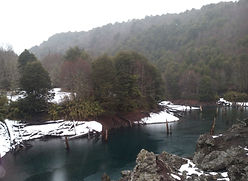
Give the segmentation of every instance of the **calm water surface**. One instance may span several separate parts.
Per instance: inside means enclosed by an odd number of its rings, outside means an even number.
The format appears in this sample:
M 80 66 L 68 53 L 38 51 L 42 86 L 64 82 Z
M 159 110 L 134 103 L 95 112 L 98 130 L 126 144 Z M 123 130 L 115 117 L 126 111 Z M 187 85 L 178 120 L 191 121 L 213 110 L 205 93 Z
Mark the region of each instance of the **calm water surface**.
M 0 180 L 7 181 L 96 181 L 101 179 L 101 175 L 105 172 L 113 179 L 120 179 L 120 170 L 132 169 L 135 164 L 135 160 L 137 155 L 142 148 L 146 149 L 155 153 L 160 153 L 165 150 L 165 151 L 182 156 L 193 156 L 196 141 L 199 135 L 209 131 L 213 119 L 217 109 L 218 109 L 216 124 L 216 132 L 220 132 L 227 129 L 238 119 L 248 117 L 248 108 L 241 112 L 237 109 L 227 108 L 205 107 L 203 112 L 195 111 L 187 113 L 181 118 L 179 122 L 171 123 L 173 133 L 169 136 L 166 135 L 166 128 L 165 124 L 160 124 L 129 128 L 124 128 L 113 131 L 109 137 L 108 143 L 102 143 L 101 140 L 93 140 L 82 139 L 72 140 L 69 142 L 71 150 L 68 153 L 65 149 L 64 141 L 61 139 L 51 139 L 47 141 L 36 140 L 29 142 L 34 146 L 30 149 L 19 153 L 15 155 L 8 153 L 2 160 L 6 173 L 5 177 Z

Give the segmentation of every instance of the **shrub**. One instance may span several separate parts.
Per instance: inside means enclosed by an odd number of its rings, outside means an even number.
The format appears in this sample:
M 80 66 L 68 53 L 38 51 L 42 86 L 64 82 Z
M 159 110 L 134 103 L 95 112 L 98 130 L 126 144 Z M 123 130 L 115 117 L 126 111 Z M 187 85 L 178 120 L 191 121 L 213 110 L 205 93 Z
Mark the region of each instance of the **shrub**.
M 224 100 L 225 99 L 232 102 L 243 102 L 248 101 L 248 94 L 244 93 L 237 92 L 233 91 L 231 91 L 227 92 L 224 96 Z

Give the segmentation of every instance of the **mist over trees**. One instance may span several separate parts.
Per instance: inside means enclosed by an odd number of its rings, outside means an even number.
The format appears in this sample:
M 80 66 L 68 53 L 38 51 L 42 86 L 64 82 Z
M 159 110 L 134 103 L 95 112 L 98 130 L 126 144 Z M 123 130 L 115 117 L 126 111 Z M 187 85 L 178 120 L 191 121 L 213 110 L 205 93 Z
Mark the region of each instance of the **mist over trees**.
M 156 107 L 158 102 L 164 99 L 185 99 L 203 101 L 214 101 L 220 96 L 232 101 L 248 101 L 248 95 L 248 1 L 242 0 L 235 2 L 214 4 L 202 7 L 201 10 L 193 10 L 178 14 L 171 14 L 147 17 L 142 20 L 134 20 L 124 23 L 111 24 L 86 32 L 64 33 L 55 35 L 38 47 L 33 47 L 30 51 L 26 50 L 18 57 L 12 50 L 0 50 L 0 90 L 5 92 L 11 90 L 22 90 L 25 98 L 12 104 L 8 108 L 5 95 L 0 97 L 0 117 L 6 114 L 17 115 L 24 117 L 40 114 L 49 114 L 52 119 L 59 119 L 80 120 L 97 117 L 104 114 L 108 115 L 139 110 L 150 110 Z M 60 87 L 64 90 L 72 92 L 73 98 L 58 105 L 48 102 L 53 95 L 48 91 L 53 87 Z
M 18 66 L 17 63 L 18 56 L 10 49 L 6 50 L 4 49 L 0 49 L 0 90 L 6 90 L 4 91 L 15 89 L 18 85 L 18 77 L 19 77 L 17 69 Z
M 67 50 L 71 47 L 78 46 L 79 49 L 84 49 L 93 59 L 107 52 L 110 56 L 114 56 L 121 51 L 134 51 L 140 53 L 156 66 L 162 74 L 162 78 L 164 82 L 165 92 L 167 99 L 185 99 L 208 100 L 214 100 L 218 96 L 222 96 L 231 91 L 235 92 L 248 93 L 247 87 L 248 83 L 247 77 L 248 35 L 248 23 L 247 19 L 248 15 L 248 2 L 245 0 L 241 0 L 237 2 L 224 2 L 205 6 L 198 10 L 193 10 L 178 14 L 170 14 L 158 16 L 148 16 L 144 19 L 140 20 L 134 20 L 122 23 L 109 24 L 99 28 L 86 32 L 72 32 L 56 34 L 40 45 L 32 48 L 31 51 L 42 59 L 53 54 L 59 54 L 64 55 Z M 205 93 L 202 90 L 202 83 L 205 78 L 209 83 L 211 96 L 207 99 L 203 98 Z M 53 76 L 54 72 L 49 72 L 53 80 L 57 80 Z

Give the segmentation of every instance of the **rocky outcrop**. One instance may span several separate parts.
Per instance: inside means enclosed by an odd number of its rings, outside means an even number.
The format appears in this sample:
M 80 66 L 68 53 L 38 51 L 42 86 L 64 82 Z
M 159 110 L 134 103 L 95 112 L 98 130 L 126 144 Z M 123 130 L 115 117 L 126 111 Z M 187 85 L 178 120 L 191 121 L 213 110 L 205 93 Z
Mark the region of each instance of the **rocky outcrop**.
M 216 173 L 208 174 L 210 173 L 205 173 L 194 165 L 194 163 L 187 159 L 179 157 L 175 155 L 164 152 L 158 155 L 151 152 L 145 151 L 147 150 L 142 149 L 138 155 L 136 161 L 136 165 L 132 171 L 131 170 L 121 171 L 122 177 L 119 181 L 176 181 L 180 180 L 191 181 L 210 181 L 225 178 L 220 174 Z
M 197 142 L 196 151 L 193 158 L 193 162 L 200 168 L 204 171 L 215 172 L 223 171 L 227 171 L 229 177 L 231 181 L 242 180 L 248 180 L 248 151 L 247 147 L 248 143 L 248 128 L 246 124 L 235 124 L 229 130 L 222 134 L 216 136 L 212 136 L 207 134 L 200 136 Z
M 143 149 L 139 153 L 136 160 L 136 165 L 133 170 L 121 171 L 122 176 L 119 181 L 176 181 L 180 180 L 185 181 L 211 181 L 220 180 L 243 181 L 247 181 L 248 179 L 248 128 L 246 124 L 237 124 L 232 126 L 232 128 L 222 134 L 213 136 L 208 134 L 201 135 L 198 139 L 196 147 L 196 151 L 193 158 L 193 161 L 165 152 L 157 155 L 152 152 L 149 152 Z
M 175 155 L 172 155 L 168 153 L 164 152 L 162 154 L 158 155 L 154 154 L 153 152 L 149 152 L 143 149 L 142 149 L 138 155 L 136 161 L 136 165 L 133 170 L 134 171 L 123 171 L 122 174 L 122 178 L 119 180 L 121 181 L 165 181 L 169 180 L 174 181 L 178 180 L 176 178 L 182 179 L 180 178 L 184 177 L 180 175 L 175 171 L 180 168 L 182 164 L 187 163 L 187 161 L 186 160 Z

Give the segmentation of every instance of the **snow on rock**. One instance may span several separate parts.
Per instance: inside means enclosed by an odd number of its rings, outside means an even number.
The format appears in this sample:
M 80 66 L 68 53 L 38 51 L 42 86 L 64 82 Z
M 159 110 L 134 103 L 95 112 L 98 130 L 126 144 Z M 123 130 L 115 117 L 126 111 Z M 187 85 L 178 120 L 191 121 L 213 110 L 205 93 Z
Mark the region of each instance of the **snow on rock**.
M 212 138 L 217 138 L 223 135 L 221 134 L 217 135 L 212 136 Z
M 225 98 L 220 98 L 217 103 L 217 104 L 227 106 L 232 106 L 232 102 L 230 102 L 224 99 Z
M 178 176 L 174 174 L 171 174 L 171 176 L 175 179 L 180 180 L 182 179 Z
M 246 154 L 248 157 L 248 147 L 244 147 L 244 149 L 247 153 Z
M 197 175 L 199 178 L 199 176 L 204 174 L 207 175 L 213 175 L 213 176 L 218 174 L 222 174 L 220 175 L 224 178 L 219 179 L 223 181 L 226 180 L 224 181 L 229 181 L 228 175 L 227 172 L 218 173 L 216 172 L 205 172 L 200 169 L 201 168 L 196 167 L 196 166 L 191 160 L 187 159 L 184 160 L 187 160 L 187 163 L 181 166 L 179 170 L 179 175 L 183 175 L 183 172 L 186 172 L 187 178 L 189 178 L 189 176 L 193 175 Z
M 187 162 L 187 163 L 181 166 L 179 170 L 179 171 L 182 176 L 183 172 L 186 172 L 188 176 L 189 175 L 193 175 L 194 174 L 199 176 L 204 173 L 202 172 L 204 171 L 199 170 L 191 160 L 187 159 L 186 158 Z
M 174 105 L 172 102 L 168 101 L 161 101 L 163 102 L 159 103 L 159 105 L 164 106 L 168 108 L 172 111 L 184 111 L 197 110 L 201 108 L 199 107 L 188 106 L 182 105 Z
M 246 107 L 248 107 L 248 102 L 236 102 L 236 105 Z
M 13 147 L 13 148 L 17 145 L 21 143 L 23 141 L 35 139 L 40 138 L 46 136 L 59 136 L 57 137 L 66 136 L 80 136 L 88 134 L 88 132 L 101 132 L 102 130 L 102 124 L 98 122 L 94 121 L 84 122 L 86 121 L 65 121 L 61 120 L 53 121 L 48 121 L 38 125 L 31 125 L 19 123 L 16 121 L 5 119 L 6 127 L 5 124 L 0 122 L 0 151 L 1 157 Z
M 235 102 L 233 103 L 224 99 L 225 98 L 220 98 L 217 102 L 218 105 L 229 106 L 233 106 L 234 105 L 239 106 L 248 107 L 248 102 Z
M 162 111 L 158 113 L 151 113 L 149 117 L 142 118 L 140 122 L 146 124 L 164 123 L 169 122 L 174 122 L 179 120 L 180 119 L 175 116 L 171 114 L 166 111 Z M 135 123 L 137 123 L 136 121 Z

